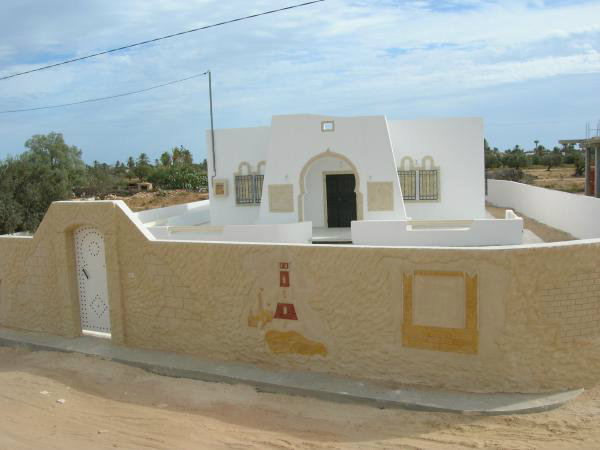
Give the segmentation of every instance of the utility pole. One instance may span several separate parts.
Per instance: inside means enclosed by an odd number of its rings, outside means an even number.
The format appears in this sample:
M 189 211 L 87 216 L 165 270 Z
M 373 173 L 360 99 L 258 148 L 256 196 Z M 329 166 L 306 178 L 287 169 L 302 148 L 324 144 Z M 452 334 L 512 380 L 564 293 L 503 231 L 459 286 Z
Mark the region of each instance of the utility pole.
M 211 178 L 211 190 L 212 188 L 213 182 L 216 175 L 216 168 L 215 145 L 214 135 L 213 114 L 212 89 L 211 71 L 207 70 L 209 90 L 209 101 L 210 115 L 211 137 L 212 164 L 213 166 L 213 174 Z

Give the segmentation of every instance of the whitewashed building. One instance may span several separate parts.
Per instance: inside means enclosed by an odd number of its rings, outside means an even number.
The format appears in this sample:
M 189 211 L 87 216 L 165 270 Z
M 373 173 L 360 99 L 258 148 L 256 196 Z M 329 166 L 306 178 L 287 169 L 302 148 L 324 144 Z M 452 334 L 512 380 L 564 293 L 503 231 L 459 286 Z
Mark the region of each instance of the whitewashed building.
M 259 242 L 337 242 L 372 245 L 436 245 L 459 246 L 513 244 L 521 244 L 522 220 L 510 212 L 505 220 L 486 219 L 483 138 L 483 121 L 479 118 L 426 119 L 414 120 L 387 120 L 385 116 L 341 117 L 302 114 L 273 116 L 270 126 L 252 128 L 220 129 L 207 133 L 209 188 L 209 201 L 192 204 L 166 219 L 154 220 L 158 212 L 145 212 L 152 232 L 158 237 L 174 239 L 196 239 Z

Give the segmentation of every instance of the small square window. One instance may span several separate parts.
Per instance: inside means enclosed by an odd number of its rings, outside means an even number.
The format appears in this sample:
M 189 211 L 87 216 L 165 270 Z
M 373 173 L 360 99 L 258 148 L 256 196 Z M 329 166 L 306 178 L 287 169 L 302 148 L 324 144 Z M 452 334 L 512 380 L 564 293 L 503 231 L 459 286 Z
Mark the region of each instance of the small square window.
M 323 132 L 334 131 L 334 122 L 332 121 L 322 121 L 321 124 L 321 129 Z

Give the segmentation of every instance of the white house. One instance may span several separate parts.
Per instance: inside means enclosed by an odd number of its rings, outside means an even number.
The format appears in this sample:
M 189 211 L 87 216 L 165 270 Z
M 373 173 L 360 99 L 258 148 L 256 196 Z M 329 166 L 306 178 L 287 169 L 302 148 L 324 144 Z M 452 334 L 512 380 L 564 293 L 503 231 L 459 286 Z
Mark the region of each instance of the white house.
M 389 121 L 383 116 L 353 117 L 336 117 L 313 115 L 273 116 L 271 127 L 215 130 L 215 163 L 209 159 L 209 174 L 215 174 L 211 191 L 211 223 L 215 225 L 264 223 L 285 223 L 312 221 L 313 227 L 350 227 L 350 220 L 415 219 L 481 219 L 485 217 L 484 159 L 483 150 L 483 125 L 481 119 L 440 119 Z M 210 134 L 207 136 L 207 148 L 211 148 Z M 215 186 L 224 188 L 217 193 Z
M 480 118 L 429 119 L 388 121 L 385 116 L 340 117 L 303 114 L 274 116 L 269 127 L 214 130 L 214 148 L 211 132 L 207 132 L 209 187 L 209 202 L 191 205 L 185 213 L 167 220 L 151 221 L 152 231 L 160 238 L 287 242 L 341 242 L 372 245 L 488 245 L 521 243 L 522 220 L 511 214 L 504 220 L 486 219 L 484 174 L 483 123 Z M 204 227 L 191 229 L 188 225 Z

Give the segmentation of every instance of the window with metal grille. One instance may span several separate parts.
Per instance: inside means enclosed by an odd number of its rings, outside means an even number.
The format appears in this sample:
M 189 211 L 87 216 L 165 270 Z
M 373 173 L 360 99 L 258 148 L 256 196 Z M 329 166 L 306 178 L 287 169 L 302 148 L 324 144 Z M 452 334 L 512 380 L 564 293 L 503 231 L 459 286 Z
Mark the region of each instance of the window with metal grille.
M 416 181 L 417 175 L 416 170 L 399 170 L 398 174 L 404 201 L 405 200 L 416 200 L 417 196 L 417 185 Z
M 419 172 L 419 200 L 438 200 L 439 198 L 438 177 L 439 173 L 438 169 L 428 170 L 421 169 Z
M 254 191 L 255 203 L 256 203 L 260 204 L 261 202 L 263 183 L 264 179 L 264 175 L 254 175 Z
M 236 204 L 260 204 L 261 200 L 264 175 L 235 175 Z
M 255 203 L 254 186 L 254 175 L 236 175 L 235 178 L 236 204 L 250 204 Z

